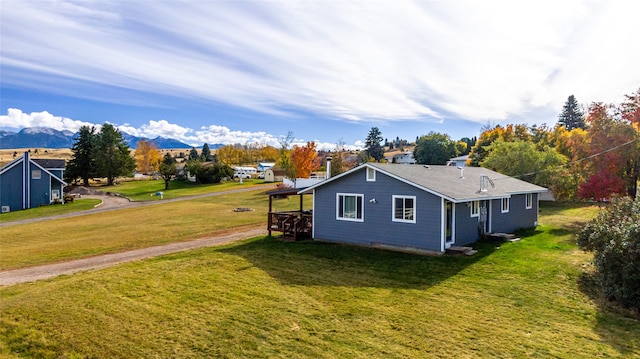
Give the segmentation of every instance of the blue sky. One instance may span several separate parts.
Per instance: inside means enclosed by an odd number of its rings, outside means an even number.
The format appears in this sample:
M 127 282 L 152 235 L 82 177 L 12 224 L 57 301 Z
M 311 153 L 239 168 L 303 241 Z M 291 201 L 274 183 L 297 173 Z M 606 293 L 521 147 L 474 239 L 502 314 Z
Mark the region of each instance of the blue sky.
M 328 149 L 341 140 L 349 146 L 360 146 L 372 126 L 379 127 L 384 137 L 412 140 L 431 131 L 447 133 L 454 139 L 476 136 L 485 123 L 554 124 L 567 97 L 572 94 L 585 105 L 593 101 L 617 102 L 640 87 L 640 40 L 640 3 L 633 1 L 393 1 L 86 1 L 2 1 L 0 9 L 0 61 L 1 101 L 0 128 L 16 131 L 25 127 L 44 126 L 75 131 L 82 125 L 110 122 L 131 135 L 172 137 L 193 145 L 254 142 L 274 144 L 290 130 L 298 142 L 313 141 Z

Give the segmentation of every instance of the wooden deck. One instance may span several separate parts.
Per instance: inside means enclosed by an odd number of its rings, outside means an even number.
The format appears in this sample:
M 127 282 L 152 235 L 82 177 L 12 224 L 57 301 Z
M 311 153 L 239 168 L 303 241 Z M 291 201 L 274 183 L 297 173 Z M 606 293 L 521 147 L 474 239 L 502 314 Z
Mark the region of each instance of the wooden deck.
M 311 238 L 312 236 L 312 210 L 303 210 L 303 195 L 298 193 L 299 189 L 286 188 L 284 189 L 279 189 L 267 192 L 269 196 L 268 228 L 268 233 L 271 237 L 272 232 L 282 232 L 283 237 L 294 241 Z M 295 195 L 299 196 L 299 210 L 281 211 L 277 212 L 273 210 L 272 203 L 274 197 L 292 196 Z
M 311 211 L 286 211 L 282 212 L 269 212 L 268 217 L 268 226 L 269 236 L 273 231 L 282 232 L 283 237 L 293 239 L 294 241 L 311 238 L 312 230 L 312 215 Z

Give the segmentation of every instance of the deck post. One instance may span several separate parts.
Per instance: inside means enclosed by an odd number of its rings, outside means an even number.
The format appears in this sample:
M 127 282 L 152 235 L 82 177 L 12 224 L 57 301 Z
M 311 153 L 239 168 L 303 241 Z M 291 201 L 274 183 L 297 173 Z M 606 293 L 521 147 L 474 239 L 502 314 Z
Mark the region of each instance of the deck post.
M 268 221 L 268 234 L 270 237 L 272 233 L 271 231 L 272 221 L 272 217 L 271 213 L 272 211 L 272 200 L 273 196 L 271 195 L 269 195 L 269 202 Z

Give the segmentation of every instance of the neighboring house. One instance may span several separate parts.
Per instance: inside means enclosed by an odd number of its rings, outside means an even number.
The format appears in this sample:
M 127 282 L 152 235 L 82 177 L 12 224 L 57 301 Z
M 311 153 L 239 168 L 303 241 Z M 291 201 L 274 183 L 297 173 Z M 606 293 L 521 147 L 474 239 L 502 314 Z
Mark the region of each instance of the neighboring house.
M 282 182 L 285 176 L 285 172 L 283 169 L 275 168 L 270 168 L 265 171 L 265 174 L 264 178 L 265 182 Z
M 258 172 L 263 172 L 270 168 L 274 167 L 275 165 L 275 163 L 266 163 L 262 162 L 258 164 L 257 168 Z
M 57 159 L 31 159 L 29 152 L 25 152 L 24 155 L 3 166 L 0 170 L 0 205 L 3 212 L 7 212 L 37 207 L 41 205 L 48 205 L 57 200 L 63 203 L 63 189 L 67 184 L 62 180 L 65 167 L 65 161 Z
M 463 155 L 465 156 L 454 157 L 456 158 L 451 158 L 447 163 L 448 166 L 465 167 L 466 165 L 467 160 L 469 156 L 467 155 Z
M 418 162 L 414 159 L 412 151 L 407 151 L 407 152 L 395 154 L 393 156 L 389 162 L 399 164 L 415 164 Z
M 313 238 L 319 240 L 393 249 L 432 252 L 443 252 L 449 247 L 469 244 L 478 240 L 482 233 L 512 232 L 518 229 L 537 226 L 538 217 L 538 195 L 547 189 L 484 168 L 468 167 L 461 169 L 450 166 L 433 166 L 366 163 L 351 170 L 300 191 L 299 194 L 313 193 Z

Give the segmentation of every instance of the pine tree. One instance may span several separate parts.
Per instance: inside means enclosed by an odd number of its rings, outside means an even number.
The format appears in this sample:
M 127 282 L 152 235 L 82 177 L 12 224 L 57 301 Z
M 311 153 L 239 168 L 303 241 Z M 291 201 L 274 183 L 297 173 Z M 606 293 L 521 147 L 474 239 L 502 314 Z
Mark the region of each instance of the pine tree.
M 365 150 L 368 156 L 372 158 L 378 162 L 384 157 L 384 152 L 382 147 L 380 144 L 383 140 L 380 130 L 376 127 L 372 127 L 365 141 Z
M 66 167 L 65 178 L 68 182 L 72 182 L 81 177 L 84 186 L 88 186 L 90 178 L 94 177 L 96 169 L 95 166 L 95 153 L 96 138 L 95 127 L 82 126 L 76 135 L 74 144 L 72 146 L 72 157 Z
M 580 108 L 578 103 L 573 94 L 568 98 L 558 119 L 558 124 L 565 126 L 566 130 L 570 131 L 576 128 L 580 128 L 585 129 L 585 118 L 584 114 Z
M 204 143 L 202 149 L 200 157 L 202 161 L 210 161 L 211 159 L 211 152 L 208 144 L 206 143 Z
M 133 157 L 131 156 L 129 147 L 123 137 L 121 132 L 112 125 L 107 123 L 102 126 L 101 130 L 97 135 L 96 141 L 95 162 L 98 176 L 107 178 L 107 185 L 113 185 L 116 177 L 121 176 L 130 176 L 135 168 L 136 163 Z

